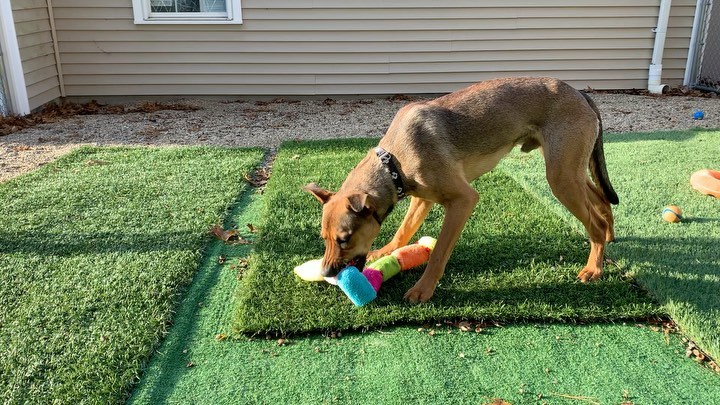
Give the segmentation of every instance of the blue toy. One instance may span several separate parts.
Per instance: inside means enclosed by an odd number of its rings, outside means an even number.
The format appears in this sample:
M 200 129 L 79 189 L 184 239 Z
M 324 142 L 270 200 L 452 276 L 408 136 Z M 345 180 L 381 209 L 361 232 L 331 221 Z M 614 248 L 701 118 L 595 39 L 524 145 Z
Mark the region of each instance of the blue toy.
M 693 115 L 693 119 L 698 120 L 702 120 L 704 117 L 704 112 L 701 110 L 696 110 Z
M 349 298 L 356 306 L 361 307 L 375 299 L 377 295 L 377 293 L 368 279 L 354 266 L 347 266 L 337 274 L 337 285 Z

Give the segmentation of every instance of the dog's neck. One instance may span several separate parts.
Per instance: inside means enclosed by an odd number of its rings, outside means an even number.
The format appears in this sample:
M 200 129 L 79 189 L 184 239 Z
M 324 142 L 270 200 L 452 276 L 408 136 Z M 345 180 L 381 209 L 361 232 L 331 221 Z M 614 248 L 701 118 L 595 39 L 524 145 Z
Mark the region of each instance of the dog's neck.
M 398 199 L 402 199 L 405 197 L 406 189 L 403 179 L 403 175 L 396 163 L 396 158 L 382 147 L 378 146 L 374 150 L 375 153 L 382 165 L 388 173 L 395 187 Z
M 350 194 L 357 193 L 365 193 L 372 196 L 376 204 L 375 208 L 378 218 L 382 221 L 388 216 L 400 199 L 397 192 L 396 186 L 386 168 L 372 149 L 368 154 L 351 172 L 341 187 L 339 192 Z

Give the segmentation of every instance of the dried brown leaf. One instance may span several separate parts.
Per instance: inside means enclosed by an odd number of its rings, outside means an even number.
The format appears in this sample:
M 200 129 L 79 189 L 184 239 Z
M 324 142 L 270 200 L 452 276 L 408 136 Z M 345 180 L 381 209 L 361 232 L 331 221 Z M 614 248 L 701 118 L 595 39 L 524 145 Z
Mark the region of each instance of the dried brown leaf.
M 32 147 L 31 147 L 27 145 L 16 145 L 11 147 L 11 150 L 15 152 L 18 152 L 32 150 Z
M 463 332 L 466 332 L 472 330 L 472 327 L 470 323 L 466 321 L 463 321 L 458 324 L 458 328 Z
M 240 237 L 237 230 L 232 229 L 226 230 L 221 226 L 216 224 L 211 230 L 211 233 L 217 238 L 227 243 L 240 244 L 249 244 L 250 242 Z

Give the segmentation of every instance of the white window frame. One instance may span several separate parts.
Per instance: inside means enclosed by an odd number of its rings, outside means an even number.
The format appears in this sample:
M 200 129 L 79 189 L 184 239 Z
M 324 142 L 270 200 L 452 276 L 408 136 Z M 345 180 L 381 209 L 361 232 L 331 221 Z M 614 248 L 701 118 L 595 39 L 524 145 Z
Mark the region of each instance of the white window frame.
M 189 13 L 157 13 L 151 12 L 150 0 L 132 0 L 133 5 L 134 21 L 135 24 L 242 24 L 241 0 L 226 0 L 226 7 L 227 13 L 197 12 Z

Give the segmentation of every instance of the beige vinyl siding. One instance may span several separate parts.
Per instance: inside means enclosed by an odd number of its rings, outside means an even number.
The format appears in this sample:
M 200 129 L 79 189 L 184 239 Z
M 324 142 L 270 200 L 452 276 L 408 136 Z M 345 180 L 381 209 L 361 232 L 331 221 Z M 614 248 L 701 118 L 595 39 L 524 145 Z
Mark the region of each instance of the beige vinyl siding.
M 29 102 L 30 110 L 41 106 L 60 97 L 60 88 L 51 32 L 49 16 L 46 0 L 14 0 L 12 3 L 13 15 Z
M 463 0 L 370 1 L 292 0 L 242 0 L 243 25 L 134 25 L 131 0 L 53 0 L 66 92 L 68 96 L 174 95 L 298 95 L 440 93 L 452 91 L 474 82 L 500 76 L 547 75 L 565 79 L 577 88 L 620 89 L 646 87 L 659 5 L 659 0 L 536 1 L 526 0 L 485 1 Z M 677 0 L 673 2 L 663 65 L 663 82 L 676 86 L 682 82 L 695 6 L 695 0 Z

